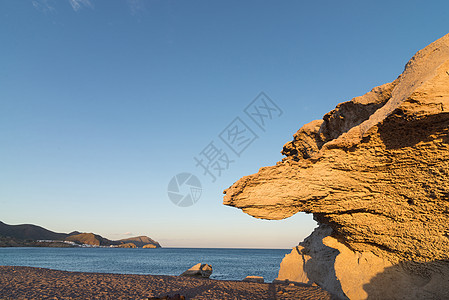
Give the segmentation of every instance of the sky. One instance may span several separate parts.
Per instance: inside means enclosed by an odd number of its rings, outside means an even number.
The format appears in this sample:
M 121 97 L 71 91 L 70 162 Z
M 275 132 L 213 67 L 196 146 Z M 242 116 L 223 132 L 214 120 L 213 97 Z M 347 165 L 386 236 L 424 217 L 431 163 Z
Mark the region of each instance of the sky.
M 317 226 L 312 216 L 301 213 L 282 221 L 257 220 L 237 209 L 222 205 L 223 191 L 243 176 L 255 173 L 263 166 L 273 165 L 282 159 L 281 148 L 303 124 L 320 118 L 339 103 L 364 94 L 374 87 L 395 80 L 415 52 L 449 32 L 449 1 L 248 1 L 76 0 L 3 0 L 0 4 L 0 219 L 7 224 L 36 224 L 57 232 L 94 232 L 112 240 L 145 234 L 168 247 L 292 248 L 301 241 Z M 170 180 L 182 173 L 192 174 L 202 186 L 191 206 L 181 207 L 170 200 L 168 192 Z M 196 163 L 198 159 L 206 163 L 213 153 L 215 158 L 207 170 Z M 192 191 L 184 184 L 176 194 L 187 195 Z M 265 117 L 248 114 L 257 106 Z M 243 128 L 247 134 L 230 134 Z

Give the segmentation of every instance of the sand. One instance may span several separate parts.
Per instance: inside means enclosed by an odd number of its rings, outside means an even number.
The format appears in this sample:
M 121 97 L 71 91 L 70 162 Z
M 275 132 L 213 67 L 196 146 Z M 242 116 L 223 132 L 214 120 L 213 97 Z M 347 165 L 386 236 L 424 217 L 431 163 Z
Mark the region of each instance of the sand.
M 39 299 L 43 298 L 64 299 L 148 299 L 152 297 L 158 297 L 173 296 L 177 294 L 181 295 L 188 299 L 203 299 L 207 300 L 222 299 L 332 299 L 331 295 L 320 288 L 315 286 L 298 285 L 279 283 L 256 283 L 237 281 L 224 281 L 208 279 L 202 279 L 174 276 L 90 273 L 70 272 L 39 268 L 0 266 L 0 299 Z

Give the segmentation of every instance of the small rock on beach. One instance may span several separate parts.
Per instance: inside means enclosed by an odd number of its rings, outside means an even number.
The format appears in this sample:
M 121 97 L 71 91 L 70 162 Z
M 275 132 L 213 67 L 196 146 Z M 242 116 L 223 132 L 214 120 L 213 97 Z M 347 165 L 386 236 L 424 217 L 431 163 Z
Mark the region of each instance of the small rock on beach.
M 212 273 L 212 266 L 205 264 L 198 263 L 180 275 L 181 276 L 195 277 L 204 278 L 209 278 Z
M 243 281 L 249 282 L 264 283 L 264 278 L 260 276 L 247 276 Z

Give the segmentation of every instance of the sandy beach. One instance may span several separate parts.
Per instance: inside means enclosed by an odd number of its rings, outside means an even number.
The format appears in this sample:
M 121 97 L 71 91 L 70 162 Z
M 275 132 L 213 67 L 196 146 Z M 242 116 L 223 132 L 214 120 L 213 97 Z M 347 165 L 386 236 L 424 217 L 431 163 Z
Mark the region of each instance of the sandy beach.
M 39 268 L 0 266 L 0 299 L 40 299 L 44 298 L 65 299 L 150 299 L 154 297 L 161 298 L 178 294 L 188 299 L 202 299 L 206 300 L 223 299 L 332 299 L 331 295 L 318 287 L 310 286 L 303 286 L 274 283 L 255 283 L 236 281 L 223 281 L 208 279 L 201 279 L 171 276 L 90 273 L 70 272 Z

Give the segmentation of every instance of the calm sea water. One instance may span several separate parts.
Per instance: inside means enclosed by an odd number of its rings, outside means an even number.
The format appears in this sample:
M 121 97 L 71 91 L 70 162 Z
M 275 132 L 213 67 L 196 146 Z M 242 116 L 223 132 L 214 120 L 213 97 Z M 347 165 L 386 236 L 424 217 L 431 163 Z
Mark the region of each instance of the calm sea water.
M 274 280 L 277 276 L 280 264 L 285 254 L 289 253 L 291 249 L 225 249 L 181 248 L 137 249 L 83 248 L 0 248 L 0 265 L 41 267 L 69 271 L 133 274 L 178 275 L 199 262 L 209 264 L 214 268 L 211 278 L 223 280 L 240 280 L 249 275 L 263 276 L 266 282 Z

